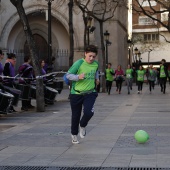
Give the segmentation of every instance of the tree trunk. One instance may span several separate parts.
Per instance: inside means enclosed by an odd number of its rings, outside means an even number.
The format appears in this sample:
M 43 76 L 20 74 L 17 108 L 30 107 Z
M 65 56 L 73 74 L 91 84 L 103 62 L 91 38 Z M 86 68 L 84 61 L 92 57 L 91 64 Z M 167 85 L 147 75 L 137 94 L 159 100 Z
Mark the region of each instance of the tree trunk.
M 84 52 L 87 46 L 87 19 L 85 15 L 85 13 L 86 12 L 82 11 L 83 15 L 84 27 Z
M 68 2 L 69 10 L 69 27 L 70 41 L 70 50 L 69 61 L 69 65 L 70 67 L 73 63 L 74 53 L 74 40 L 73 33 L 74 35 L 73 24 L 73 0 L 70 0 L 69 4 Z
M 104 39 L 103 36 L 103 22 L 99 22 L 100 27 L 100 31 L 101 43 L 102 57 L 102 62 L 103 60 L 102 65 L 102 72 L 105 73 L 106 66 L 105 53 Z M 102 76 L 102 92 L 105 92 L 106 88 L 106 83 L 105 76 Z
M 27 17 L 25 13 L 25 11 L 23 7 L 23 0 L 10 0 L 10 1 L 16 8 L 20 18 L 21 22 L 22 23 L 26 38 L 29 48 L 31 56 L 31 59 L 32 61 L 35 74 L 36 77 L 39 77 L 36 80 L 36 94 L 37 110 L 38 112 L 45 111 L 45 108 L 43 102 L 44 104 L 44 95 L 43 78 L 39 76 L 41 72 L 40 63 L 39 65 L 38 57 L 36 53 L 36 47 L 35 42 L 33 38 L 32 32 L 29 25 Z

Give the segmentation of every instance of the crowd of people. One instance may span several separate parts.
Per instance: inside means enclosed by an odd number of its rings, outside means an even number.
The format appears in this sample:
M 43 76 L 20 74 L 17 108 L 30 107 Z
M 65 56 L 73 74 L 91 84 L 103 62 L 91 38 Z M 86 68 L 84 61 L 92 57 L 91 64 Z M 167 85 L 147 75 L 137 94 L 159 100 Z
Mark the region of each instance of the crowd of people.
M 24 63 L 18 68 L 17 72 L 15 71 L 16 59 L 16 55 L 13 53 L 7 53 L 7 58 L 4 65 L 3 66 L 2 61 L 4 58 L 4 54 L 1 49 L 0 52 L 0 106 L 1 106 L 5 104 L 7 108 L 0 109 L 0 114 L 5 113 L 17 112 L 16 111 L 13 107 L 18 105 L 19 98 L 21 101 L 22 105 L 21 110 L 26 111 L 35 107 L 31 103 L 31 99 L 32 97 L 31 93 L 35 93 L 33 96 L 36 96 L 36 82 L 35 76 L 30 56 L 25 56 L 24 59 Z M 48 71 L 48 66 L 46 62 L 42 58 L 39 62 L 41 68 L 41 72 L 40 75 L 45 75 Z M 47 77 L 42 77 L 45 85 L 47 81 Z M 6 97 L 7 99 L 9 95 L 11 100 L 5 100 Z M 32 85 L 34 88 L 31 89 Z M 12 94 L 12 98 L 11 96 L 10 94 Z M 53 69 L 49 68 L 51 69 L 50 71 Z
M 164 58 L 163 60 L 162 58 L 161 63 L 159 68 L 153 67 L 152 63 L 148 68 L 144 68 L 141 64 L 138 69 L 137 69 L 129 64 L 128 65 L 125 71 L 125 73 L 122 69 L 120 64 L 119 66 L 118 64 L 117 69 L 114 70 L 111 68 L 112 64 L 110 63 L 107 64 L 107 67 L 105 71 L 106 87 L 106 89 L 109 96 L 110 94 L 113 82 L 114 80 L 116 85 L 116 90 L 120 95 L 121 93 L 122 84 L 124 81 L 126 82 L 128 94 L 130 94 L 131 89 L 132 91 L 132 85 L 134 81 L 137 85 L 138 94 L 142 94 L 143 84 L 145 80 L 145 76 L 146 76 L 146 80 L 149 85 L 149 90 L 151 94 L 153 89 L 154 90 L 155 83 L 156 84 L 160 85 L 162 94 L 163 93 L 164 95 L 166 91 L 166 84 L 168 79 L 170 84 L 170 70 L 168 70 L 168 67 Z

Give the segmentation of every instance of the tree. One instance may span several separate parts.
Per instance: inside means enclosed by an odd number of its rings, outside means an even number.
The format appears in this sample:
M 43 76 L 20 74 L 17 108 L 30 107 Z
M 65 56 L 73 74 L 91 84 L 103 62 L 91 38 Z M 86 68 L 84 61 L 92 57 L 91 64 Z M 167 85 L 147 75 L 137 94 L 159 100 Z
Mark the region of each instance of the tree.
M 68 0 L 57 0 L 57 2 L 55 2 L 56 6 L 55 4 L 55 9 L 59 8 L 61 7 L 67 3 L 68 3 L 69 17 L 69 24 L 68 22 L 69 26 L 69 34 L 70 48 L 69 61 L 69 65 L 70 67 L 73 63 L 74 53 L 74 36 L 73 21 L 73 10 L 74 0 L 69 0 L 69 3 Z M 67 11 L 63 11 L 63 13 L 65 12 Z
M 94 18 L 99 23 L 100 35 L 100 39 L 102 54 L 102 72 L 105 72 L 106 67 L 105 52 L 105 48 L 103 34 L 103 28 L 104 22 L 105 22 L 113 17 L 118 6 L 124 5 L 126 4 L 126 0 L 93 0 L 95 1 L 87 0 L 75 0 L 75 4 L 80 8 L 83 14 L 83 19 L 85 23 L 85 35 L 87 31 L 87 30 L 85 14 L 90 17 Z M 102 92 L 105 92 L 105 79 L 103 76 L 102 83 Z
M 153 21 L 153 25 L 157 28 L 158 28 L 158 32 L 160 33 L 159 28 L 162 27 L 166 28 L 169 33 L 170 31 L 170 0 L 133 0 L 132 6 L 133 12 L 134 14 L 143 15 L 147 16 L 148 17 Z M 167 42 L 169 42 L 163 34 L 159 34 L 162 35 L 164 37 Z M 146 6 L 147 4 L 147 8 Z
M 74 35 L 73 24 L 73 3 L 74 5 L 73 0 L 70 0 L 69 4 L 68 2 L 69 10 L 69 27 L 70 41 L 70 50 L 69 61 L 69 65 L 70 67 L 73 63 L 74 49 L 74 40 L 73 33 Z
M 32 32 L 30 28 L 28 20 L 23 7 L 23 0 L 10 0 L 11 3 L 16 7 L 18 14 L 20 18 L 20 20 L 23 26 L 23 29 L 25 33 L 26 38 L 29 48 L 31 56 L 31 58 L 33 65 L 34 70 L 36 78 L 36 89 L 37 87 L 36 93 L 37 111 L 42 112 L 40 111 L 45 111 L 45 108 L 43 102 L 44 104 L 44 93 L 43 78 L 40 76 L 39 76 L 41 72 L 40 63 L 39 65 L 38 57 L 36 53 L 36 47 L 35 42 L 33 38 Z

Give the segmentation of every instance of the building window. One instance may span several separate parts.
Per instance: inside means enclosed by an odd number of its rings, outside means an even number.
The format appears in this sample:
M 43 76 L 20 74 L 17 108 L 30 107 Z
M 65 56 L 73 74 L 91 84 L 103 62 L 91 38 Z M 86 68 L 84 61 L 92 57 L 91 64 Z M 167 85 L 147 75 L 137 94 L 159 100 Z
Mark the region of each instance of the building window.
M 156 6 L 157 4 L 158 3 L 154 1 L 156 0 L 151 0 L 149 5 L 149 1 L 147 0 L 139 0 L 140 5 L 143 7 L 152 6 Z
M 146 16 L 139 16 L 139 25 L 153 25 L 157 24 L 157 21 L 154 21 L 150 18 Z M 153 16 L 151 17 L 157 18 L 157 16 Z
M 147 42 L 152 42 L 159 41 L 159 34 L 151 34 L 147 33 L 149 34 L 144 34 L 144 41 Z

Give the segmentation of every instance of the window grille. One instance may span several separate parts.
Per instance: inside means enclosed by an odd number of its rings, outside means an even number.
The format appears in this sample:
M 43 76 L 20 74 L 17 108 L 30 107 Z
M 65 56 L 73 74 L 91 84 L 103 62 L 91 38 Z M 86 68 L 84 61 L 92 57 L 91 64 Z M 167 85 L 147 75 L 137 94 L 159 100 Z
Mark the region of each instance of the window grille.
M 147 33 L 149 34 L 144 34 L 144 41 L 147 42 L 155 42 L 159 41 L 159 34 L 157 34 L 151 33 L 153 34 Z

